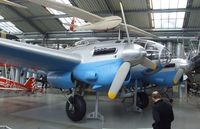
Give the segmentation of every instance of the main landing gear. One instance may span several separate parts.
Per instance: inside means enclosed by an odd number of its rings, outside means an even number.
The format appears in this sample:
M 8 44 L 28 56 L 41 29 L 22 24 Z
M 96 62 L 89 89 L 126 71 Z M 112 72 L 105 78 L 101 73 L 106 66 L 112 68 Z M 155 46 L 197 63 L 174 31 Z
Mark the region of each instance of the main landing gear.
M 132 93 L 130 94 L 131 93 L 126 93 L 128 94 L 123 96 L 127 96 L 123 99 L 123 103 L 124 102 L 126 98 L 132 97 L 133 99 L 133 104 L 130 108 L 129 106 L 127 110 L 130 111 L 142 112 L 144 108 L 146 108 L 148 106 L 149 102 L 149 98 L 146 92 L 143 92 L 141 89 L 139 93 L 138 91 L 138 80 L 135 81 L 135 86 L 133 88 L 130 92 Z
M 138 92 L 137 95 L 136 104 L 139 108 L 143 109 L 147 107 L 149 103 L 149 99 L 147 94 L 144 92 Z
M 74 93 L 76 93 L 74 89 L 71 90 L 67 93 L 61 89 L 61 90 L 67 99 L 66 106 L 66 112 L 70 120 L 74 121 L 75 122 L 82 120 L 86 113 L 86 103 L 83 97 L 83 96 L 76 94 Z
M 67 102 L 66 103 L 66 112 L 69 118 L 73 121 L 78 121 L 82 120 L 85 115 L 86 111 L 86 103 L 82 96 L 78 95 L 73 95 L 75 96 L 70 96 Z

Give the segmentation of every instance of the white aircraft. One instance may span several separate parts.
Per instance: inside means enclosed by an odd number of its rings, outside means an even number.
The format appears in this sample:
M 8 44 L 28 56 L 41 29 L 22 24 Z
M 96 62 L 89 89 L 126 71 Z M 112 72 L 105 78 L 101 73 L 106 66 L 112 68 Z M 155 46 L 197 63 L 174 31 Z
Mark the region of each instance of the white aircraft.
M 126 24 L 122 23 L 122 18 L 118 16 L 114 16 L 102 17 L 91 13 L 87 11 L 74 6 L 72 6 L 54 1 L 50 0 L 27 0 L 29 1 L 43 6 L 52 8 L 56 10 L 61 11 L 70 15 L 74 17 L 77 17 L 89 22 L 91 23 L 86 23 L 85 25 L 79 26 L 75 26 L 75 30 L 86 30 L 90 29 L 95 30 L 109 30 L 114 28 L 115 29 L 119 29 L 125 31 L 125 25 Z M 134 26 L 127 24 L 128 31 L 137 34 L 144 36 L 157 37 L 157 36 L 147 32 Z
M 1 3 L 15 7 L 22 8 L 28 8 L 26 7 L 21 5 L 13 2 L 11 2 L 7 0 L 0 0 L 0 4 Z

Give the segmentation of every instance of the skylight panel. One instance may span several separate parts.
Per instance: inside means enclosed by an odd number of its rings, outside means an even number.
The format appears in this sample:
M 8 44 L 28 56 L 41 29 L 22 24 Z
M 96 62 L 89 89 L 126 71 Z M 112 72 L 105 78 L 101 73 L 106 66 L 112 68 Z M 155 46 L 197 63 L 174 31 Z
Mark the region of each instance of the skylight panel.
M 185 12 L 172 12 L 166 13 L 162 12 L 164 13 L 152 13 L 152 26 L 153 24 L 155 28 L 164 29 L 178 28 L 182 28 L 185 15 Z M 156 9 L 171 9 L 182 8 L 186 8 L 187 4 L 187 0 L 151 0 L 152 2 L 152 6 L 153 10 Z
M 169 1 L 169 8 L 177 8 L 177 6 L 179 2 L 179 0 L 174 0 L 172 1 L 173 0 Z
M 162 0 L 161 3 L 161 4 L 160 8 L 163 9 L 168 9 L 169 7 L 169 0 Z
M 153 9 L 165 9 L 180 8 L 186 8 L 187 2 L 187 0 L 152 0 Z
M 179 0 L 178 7 L 179 8 L 186 8 L 187 4 L 187 0 Z
M 178 28 L 182 28 L 185 14 L 185 12 L 173 12 L 171 13 L 154 13 L 154 17 L 152 18 L 154 18 L 152 22 L 154 22 L 154 24 L 155 28 L 162 29 L 167 29 Z
M 73 18 L 72 17 L 69 17 L 65 18 L 58 18 L 66 29 L 69 29 L 70 27 L 71 22 Z M 66 14 L 66 13 L 60 11 L 54 10 L 56 9 L 48 8 L 46 6 L 46 8 L 51 14 L 55 15 L 59 15 Z M 81 19 L 77 18 L 75 20 L 75 24 L 77 25 L 81 25 L 85 23 L 85 21 Z M 70 5 L 71 7 L 72 5 L 69 0 L 56 0 L 54 1 L 58 2 Z
M 176 20 L 174 19 L 170 19 L 168 22 L 168 28 L 176 28 Z
M 23 33 L 21 30 L 16 27 L 13 23 L 9 22 L 0 22 L 0 29 L 1 29 L 6 32 L 8 33 L 15 34 L 19 34 Z M 4 19 L 4 17 L 0 15 L 0 19 Z
M 161 1 L 159 0 L 152 0 L 152 3 L 153 9 L 160 9 L 161 7 Z

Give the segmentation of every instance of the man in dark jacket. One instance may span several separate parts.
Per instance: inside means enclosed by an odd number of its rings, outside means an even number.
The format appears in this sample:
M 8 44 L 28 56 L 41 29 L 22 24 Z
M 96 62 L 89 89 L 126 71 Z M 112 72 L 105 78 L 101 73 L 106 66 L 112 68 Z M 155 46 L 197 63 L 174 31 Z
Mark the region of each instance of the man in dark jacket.
M 152 124 L 153 128 L 154 129 L 171 129 L 171 123 L 174 119 L 174 116 L 172 107 L 170 103 L 166 102 L 165 101 L 161 99 L 161 96 L 159 92 L 158 91 L 154 91 L 152 94 L 152 98 L 154 102 L 154 104 L 152 108 L 152 112 L 153 118 L 155 122 Z

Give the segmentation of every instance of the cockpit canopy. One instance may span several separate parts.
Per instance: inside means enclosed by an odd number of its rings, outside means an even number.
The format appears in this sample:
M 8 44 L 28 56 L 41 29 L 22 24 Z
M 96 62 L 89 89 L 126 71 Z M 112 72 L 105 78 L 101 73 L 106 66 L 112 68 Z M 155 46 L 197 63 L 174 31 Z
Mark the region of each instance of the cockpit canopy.
M 145 48 L 146 52 L 147 52 L 147 56 L 150 60 L 154 60 L 159 61 L 157 62 L 164 66 L 170 63 L 171 59 L 171 53 L 166 47 L 159 43 L 153 41 L 147 40 L 137 39 L 132 42 L 139 45 L 140 45 Z

